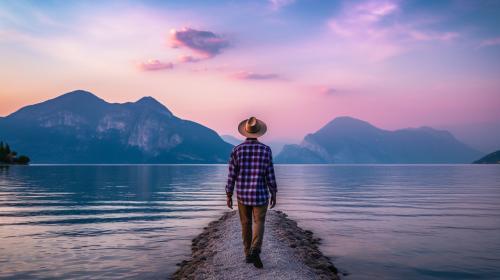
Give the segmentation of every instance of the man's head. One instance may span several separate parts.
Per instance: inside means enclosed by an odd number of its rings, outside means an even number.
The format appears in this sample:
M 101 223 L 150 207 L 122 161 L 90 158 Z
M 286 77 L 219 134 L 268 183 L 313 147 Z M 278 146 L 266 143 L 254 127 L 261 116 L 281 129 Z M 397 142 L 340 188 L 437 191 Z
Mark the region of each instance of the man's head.
M 241 121 L 238 127 L 238 131 L 244 136 L 248 138 L 257 138 L 263 135 L 264 135 L 267 130 L 267 128 L 266 124 L 262 121 L 254 117 L 251 117 L 247 119 L 242 121 Z

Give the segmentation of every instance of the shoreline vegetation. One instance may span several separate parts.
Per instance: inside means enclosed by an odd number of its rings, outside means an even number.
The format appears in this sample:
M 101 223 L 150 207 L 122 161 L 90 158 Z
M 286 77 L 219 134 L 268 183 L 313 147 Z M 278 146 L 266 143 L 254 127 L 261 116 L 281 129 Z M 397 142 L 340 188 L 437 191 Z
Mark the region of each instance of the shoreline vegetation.
M 29 156 L 21 155 L 18 156 L 18 153 L 10 148 L 9 144 L 2 141 L 1 143 L 0 141 L 0 165 L 11 165 L 15 164 L 20 165 L 25 165 L 29 164 L 30 160 Z
M 320 238 L 314 237 L 311 231 L 300 228 L 295 221 L 288 218 L 286 214 L 281 211 L 270 210 L 267 214 L 266 221 L 266 231 L 261 255 L 264 265 L 264 269 L 255 269 L 252 264 L 245 264 L 241 238 L 241 228 L 237 211 L 226 212 L 218 220 L 210 222 L 203 232 L 192 240 L 192 253 L 190 259 L 178 263 L 179 268 L 170 278 L 174 280 L 187 279 L 270 279 L 276 280 L 283 279 L 340 279 L 336 268 L 329 259 L 319 250 Z

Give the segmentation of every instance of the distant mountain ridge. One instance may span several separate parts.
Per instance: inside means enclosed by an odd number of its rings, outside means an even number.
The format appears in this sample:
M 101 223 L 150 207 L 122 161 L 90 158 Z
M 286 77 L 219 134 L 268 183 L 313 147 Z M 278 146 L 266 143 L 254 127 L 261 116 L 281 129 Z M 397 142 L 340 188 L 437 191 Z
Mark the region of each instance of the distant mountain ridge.
M 272 154 L 275 155 L 279 153 L 280 153 L 284 146 L 291 142 L 286 143 L 282 141 L 278 141 L 274 140 L 275 141 L 268 141 L 259 139 L 259 141 L 261 141 L 272 149 Z M 243 142 L 244 142 L 244 139 L 242 135 L 240 139 L 232 135 L 221 135 L 221 138 L 226 142 L 235 146 Z
M 221 135 L 221 138 L 226 142 L 230 144 L 235 146 L 243 142 L 245 140 L 243 139 L 239 139 L 234 136 L 230 135 Z
M 6 141 L 29 155 L 34 163 L 226 163 L 233 145 L 244 140 L 229 136 L 223 136 L 224 140 L 213 130 L 194 122 L 178 118 L 166 107 L 152 97 L 144 97 L 135 102 L 119 103 L 109 103 L 87 91 L 76 90 L 47 101 L 24 107 L 6 117 L 0 118 L 0 141 Z M 460 142 L 449 132 L 426 127 L 403 129 L 392 131 L 380 129 L 364 121 L 349 117 L 340 117 L 333 120 L 316 132 L 305 136 L 300 145 L 287 145 L 279 152 L 283 143 L 275 143 L 273 150 L 276 163 L 469 163 L 484 155 Z
M 450 133 L 446 131 L 436 130 L 429 127 L 413 128 L 390 131 L 380 129 L 364 121 L 349 117 L 337 117 L 316 132 L 305 136 L 301 144 L 297 145 L 286 145 L 274 160 L 278 163 L 468 163 L 479 157 L 481 153 L 460 142 Z
M 77 90 L 44 102 L 24 107 L 8 116 L 0 119 L 0 139 L 8 142 L 29 154 L 34 163 L 222 163 L 227 162 L 232 146 L 222 140 L 216 132 L 195 122 L 178 118 L 162 104 L 151 97 L 144 97 L 135 102 L 119 103 L 109 103 L 87 91 Z

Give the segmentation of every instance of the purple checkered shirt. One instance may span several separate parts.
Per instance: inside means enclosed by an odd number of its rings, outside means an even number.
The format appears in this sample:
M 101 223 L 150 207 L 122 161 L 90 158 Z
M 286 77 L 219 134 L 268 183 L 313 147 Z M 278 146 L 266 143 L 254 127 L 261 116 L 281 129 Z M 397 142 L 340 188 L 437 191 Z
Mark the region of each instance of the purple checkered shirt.
M 269 147 L 255 139 L 247 139 L 247 140 L 233 148 L 229 163 L 229 173 L 226 188 L 226 193 L 232 194 L 236 184 L 237 198 L 239 203 L 251 206 L 267 204 L 269 196 L 268 187 L 272 194 L 277 192 L 277 187 L 272 159 L 272 153 Z

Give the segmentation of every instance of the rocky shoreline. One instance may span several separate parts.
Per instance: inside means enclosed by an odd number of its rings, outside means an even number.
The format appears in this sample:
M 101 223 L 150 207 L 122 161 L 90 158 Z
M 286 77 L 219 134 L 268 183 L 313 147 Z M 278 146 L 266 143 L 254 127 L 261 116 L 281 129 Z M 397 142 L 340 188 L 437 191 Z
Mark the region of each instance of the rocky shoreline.
M 171 278 L 175 280 L 182 279 L 238 279 L 252 278 L 252 272 L 256 279 L 291 279 L 282 273 L 287 272 L 292 273 L 294 279 L 339 279 L 336 267 L 331 263 L 330 259 L 322 254 L 318 247 L 320 239 L 315 237 L 311 231 L 300 228 L 295 221 L 288 218 L 286 214 L 280 211 L 268 211 L 266 222 L 266 235 L 270 240 L 265 240 L 264 245 L 269 247 L 263 249 L 262 255 L 265 266 L 263 270 L 258 270 L 242 262 L 243 255 L 241 246 L 235 248 L 241 241 L 239 222 L 237 211 L 231 211 L 222 215 L 222 217 L 206 226 L 202 233 L 192 240 L 192 254 L 190 259 L 178 263 L 179 268 Z M 226 241 L 233 243 L 225 246 Z M 232 276 L 226 275 L 230 273 L 234 274 Z M 236 252 L 227 252 L 232 250 Z

